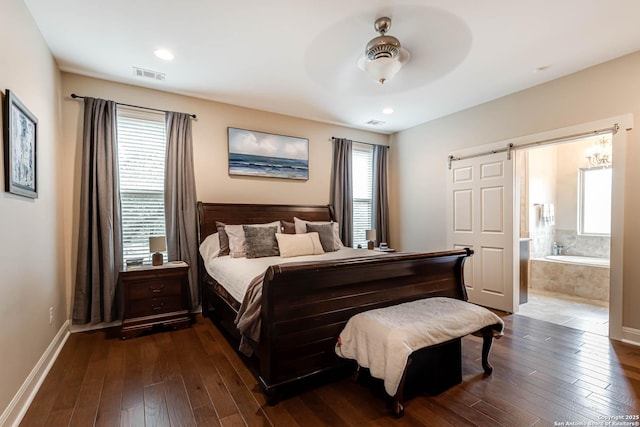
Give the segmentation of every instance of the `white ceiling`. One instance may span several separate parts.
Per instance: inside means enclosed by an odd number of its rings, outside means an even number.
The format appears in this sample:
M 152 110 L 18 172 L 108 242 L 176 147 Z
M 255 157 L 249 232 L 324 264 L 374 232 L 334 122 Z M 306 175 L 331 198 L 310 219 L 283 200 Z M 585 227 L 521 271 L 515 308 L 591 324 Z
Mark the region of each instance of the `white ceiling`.
M 61 69 L 65 71 L 289 115 L 388 133 L 398 131 L 577 71 L 640 49 L 640 1 L 636 0 L 417 0 L 400 2 L 377 0 L 333 0 L 311 1 L 289 0 L 120 0 L 98 1 L 76 0 L 25 0 Z M 389 34 L 394 35 L 411 54 L 411 61 L 391 80 L 380 86 L 356 66 L 367 42 L 378 34 L 372 29 L 376 17 L 391 16 L 392 24 Z M 166 81 L 158 82 L 133 76 L 132 66 L 166 73 Z M 161 46 L 172 51 L 176 58 L 169 63 L 156 58 L 152 52 Z M 377 126 L 364 125 L 371 119 L 387 122 Z M 381 113 L 386 106 L 396 110 L 391 116 Z M 549 67 L 543 71 L 533 71 L 540 67 Z

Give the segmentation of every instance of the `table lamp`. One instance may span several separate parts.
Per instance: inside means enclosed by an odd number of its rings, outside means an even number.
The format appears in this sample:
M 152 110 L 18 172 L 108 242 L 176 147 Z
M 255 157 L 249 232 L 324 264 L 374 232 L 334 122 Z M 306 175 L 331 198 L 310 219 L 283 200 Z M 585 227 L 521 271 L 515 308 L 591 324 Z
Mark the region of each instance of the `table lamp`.
M 373 230 L 366 230 L 366 232 L 367 248 L 370 250 L 374 249 L 374 243 L 376 239 L 376 231 L 375 229 Z
M 152 259 L 152 265 L 154 266 L 163 265 L 163 254 L 160 252 L 164 252 L 166 249 L 166 243 L 165 236 L 153 236 L 149 238 L 149 249 L 152 254 L 153 252 Z

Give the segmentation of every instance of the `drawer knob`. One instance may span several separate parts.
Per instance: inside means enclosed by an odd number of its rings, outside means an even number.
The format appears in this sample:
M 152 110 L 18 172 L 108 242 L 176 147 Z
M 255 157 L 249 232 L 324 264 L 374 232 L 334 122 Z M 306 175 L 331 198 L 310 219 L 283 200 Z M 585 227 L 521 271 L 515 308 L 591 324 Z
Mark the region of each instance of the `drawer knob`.
M 152 293 L 158 293 L 162 292 L 163 288 L 164 288 L 164 284 L 162 284 L 157 288 L 155 288 L 151 285 L 149 285 L 149 289 L 150 289 Z
M 157 305 L 152 305 L 152 310 L 156 311 L 161 310 L 162 310 L 162 309 L 164 305 L 164 303 L 161 303 Z

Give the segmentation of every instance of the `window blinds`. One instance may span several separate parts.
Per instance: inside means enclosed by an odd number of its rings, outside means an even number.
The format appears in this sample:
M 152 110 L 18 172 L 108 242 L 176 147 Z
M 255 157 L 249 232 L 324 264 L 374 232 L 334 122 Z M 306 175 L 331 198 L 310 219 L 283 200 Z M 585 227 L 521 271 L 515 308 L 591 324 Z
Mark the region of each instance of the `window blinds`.
M 134 258 L 143 258 L 145 263 L 150 263 L 149 236 L 165 236 L 164 189 L 164 179 L 166 142 L 165 113 L 159 112 L 145 111 L 129 107 L 117 106 L 117 134 L 119 170 L 124 261 Z
M 353 244 L 355 248 L 359 244 L 366 248 L 367 244 L 365 235 L 365 231 L 372 228 L 372 190 L 373 168 L 373 147 L 370 145 L 353 143 L 352 150 L 352 168 L 353 190 Z

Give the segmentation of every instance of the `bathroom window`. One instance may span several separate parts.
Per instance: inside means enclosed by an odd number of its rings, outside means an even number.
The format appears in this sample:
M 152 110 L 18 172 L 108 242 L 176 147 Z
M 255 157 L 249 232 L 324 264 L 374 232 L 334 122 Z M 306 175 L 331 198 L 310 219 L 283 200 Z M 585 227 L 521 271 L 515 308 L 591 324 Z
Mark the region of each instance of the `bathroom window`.
M 598 168 L 580 169 L 579 211 L 578 215 L 579 219 L 580 234 L 597 235 L 610 235 L 611 212 L 612 169 L 609 167 Z

